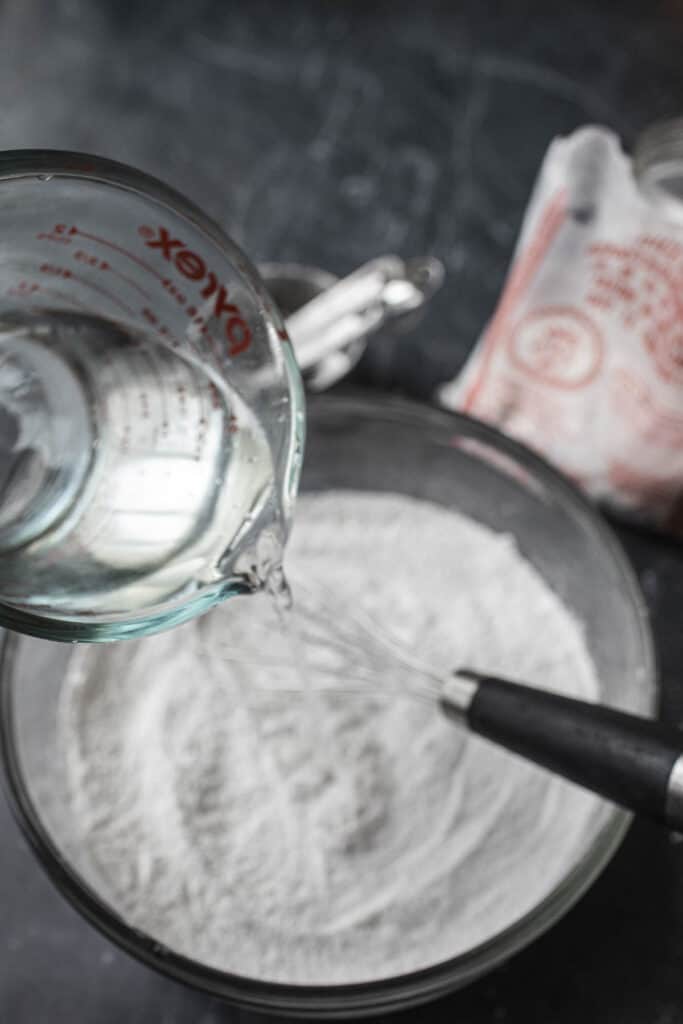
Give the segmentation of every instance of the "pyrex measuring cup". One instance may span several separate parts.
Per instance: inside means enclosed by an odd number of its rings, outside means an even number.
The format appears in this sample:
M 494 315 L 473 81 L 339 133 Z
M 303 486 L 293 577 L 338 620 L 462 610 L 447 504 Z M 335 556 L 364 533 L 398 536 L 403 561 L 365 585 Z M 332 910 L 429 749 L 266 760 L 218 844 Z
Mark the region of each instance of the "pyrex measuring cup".
M 303 394 L 297 365 L 280 317 L 252 266 L 221 229 L 178 193 L 124 165 L 84 155 L 52 151 L 19 151 L 0 154 L 0 623 L 52 639 L 105 640 L 149 632 L 188 618 L 231 594 L 249 590 L 261 583 L 286 537 L 298 481 L 304 430 Z

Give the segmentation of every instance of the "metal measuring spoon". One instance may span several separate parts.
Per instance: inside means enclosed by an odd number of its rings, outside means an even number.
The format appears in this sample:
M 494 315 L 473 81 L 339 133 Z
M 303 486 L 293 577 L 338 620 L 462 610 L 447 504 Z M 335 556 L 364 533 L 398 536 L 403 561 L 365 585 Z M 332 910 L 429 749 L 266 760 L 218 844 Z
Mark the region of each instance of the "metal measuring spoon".
M 323 390 L 347 374 L 361 357 L 369 337 L 388 323 L 421 309 L 443 283 L 444 267 L 435 257 L 405 261 L 397 256 L 387 255 L 372 260 L 341 280 L 324 271 L 295 264 L 263 264 L 259 270 L 284 316 L 299 366 L 311 390 Z

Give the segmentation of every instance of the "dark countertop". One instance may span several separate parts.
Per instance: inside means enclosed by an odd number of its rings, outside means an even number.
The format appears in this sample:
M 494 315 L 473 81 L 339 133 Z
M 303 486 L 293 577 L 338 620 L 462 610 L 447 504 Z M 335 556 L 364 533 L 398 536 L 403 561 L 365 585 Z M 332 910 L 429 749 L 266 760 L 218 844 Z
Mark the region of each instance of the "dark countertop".
M 203 205 L 257 259 L 304 262 L 342 273 L 383 252 L 438 255 L 447 267 L 448 281 L 419 329 L 380 341 L 367 353 L 355 376 L 362 383 L 424 397 L 459 368 L 495 304 L 533 179 L 549 139 L 590 121 L 609 124 L 629 143 L 646 122 L 679 112 L 683 91 L 683 7 L 678 3 L 609 5 L 566 3 L 561 8 L 519 1 L 500 7 L 475 3 L 332 2 L 195 0 L 193 7 L 177 0 L 142 3 L 84 0 L 0 0 L 0 148 L 45 147 L 82 149 L 126 161 L 163 178 Z M 665 1024 L 683 1021 L 683 844 L 647 824 L 637 823 L 602 878 L 558 926 L 502 968 L 460 993 L 399 1018 L 426 1021 Z M 153 974 L 99 937 L 51 888 L 0 801 L 0 1021 L 15 1024 L 224 1024 L 252 1019 Z M 639 575 L 652 613 L 661 671 L 664 714 L 683 725 L 683 548 L 624 527 L 619 532 Z

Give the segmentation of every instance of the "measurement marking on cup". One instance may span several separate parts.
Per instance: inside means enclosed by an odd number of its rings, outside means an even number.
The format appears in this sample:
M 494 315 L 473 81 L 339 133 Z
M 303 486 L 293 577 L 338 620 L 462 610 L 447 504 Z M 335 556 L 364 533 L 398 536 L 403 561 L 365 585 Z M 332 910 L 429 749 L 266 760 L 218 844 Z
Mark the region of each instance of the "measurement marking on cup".
M 162 281 L 162 275 L 145 261 L 128 250 L 107 239 L 82 230 L 75 226 L 57 224 L 51 231 L 39 233 L 36 237 L 40 240 L 48 240 L 70 245 L 76 235 L 109 248 L 131 260 L 148 273 L 155 277 L 158 281 Z
M 37 283 L 26 280 L 22 280 L 16 285 L 5 289 L 5 294 L 9 296 L 16 296 L 24 298 L 36 292 L 41 290 L 41 286 Z
M 34 294 L 39 293 L 48 297 L 52 297 L 89 313 L 91 308 L 82 303 L 73 296 L 70 296 L 56 289 L 46 288 L 38 283 L 25 280 L 21 280 L 17 285 L 6 289 L 4 294 L 24 298 Z
M 148 263 L 126 249 L 106 239 L 81 230 L 75 227 L 70 229 L 72 233 L 107 247 L 127 257 L 152 275 L 161 282 L 164 279 L 162 275 Z
M 173 264 L 187 279 L 200 281 L 204 286 L 199 294 L 204 299 L 212 299 L 211 312 L 216 319 L 228 315 L 225 332 L 229 344 L 228 355 L 234 356 L 247 349 L 251 342 L 251 331 L 238 305 L 227 302 L 228 290 L 211 270 L 207 272 L 205 263 L 198 255 L 183 247 L 177 254 L 173 251 L 183 244 L 172 238 L 166 229 L 159 228 L 157 243 L 167 257 L 174 256 Z M 168 277 L 163 275 L 143 259 L 127 249 L 105 238 L 83 230 L 75 225 L 57 224 L 51 230 L 38 233 L 36 238 L 70 245 L 79 238 L 104 246 L 123 256 L 154 277 L 168 295 L 175 299 L 197 330 L 209 343 L 216 359 L 221 363 L 223 351 L 208 327 L 196 304 L 185 305 L 190 301 Z M 139 292 L 151 304 L 154 300 L 142 286 L 107 262 L 83 249 L 71 253 L 74 259 L 95 270 L 113 273 Z M 181 344 L 150 307 L 142 308 L 142 314 L 164 339 L 170 339 L 174 346 Z M 111 301 L 116 302 L 129 316 L 136 317 L 136 313 L 106 290 L 72 273 L 62 274 L 59 267 L 52 271 L 58 276 L 71 276 L 82 283 L 99 291 Z M 155 230 L 143 225 L 138 232 L 148 245 L 155 237 Z
M 73 258 L 77 261 L 95 270 L 110 273 L 121 279 L 130 287 L 136 289 L 146 300 L 151 301 L 151 297 L 147 291 L 143 288 L 134 280 L 115 268 L 108 262 L 81 249 L 73 253 Z
M 41 273 L 60 277 L 69 280 L 73 280 L 84 286 L 96 291 L 113 303 L 117 305 L 128 315 L 132 317 L 136 316 L 133 310 L 121 300 L 106 289 L 74 272 L 67 268 L 47 263 L 43 263 L 38 267 Z

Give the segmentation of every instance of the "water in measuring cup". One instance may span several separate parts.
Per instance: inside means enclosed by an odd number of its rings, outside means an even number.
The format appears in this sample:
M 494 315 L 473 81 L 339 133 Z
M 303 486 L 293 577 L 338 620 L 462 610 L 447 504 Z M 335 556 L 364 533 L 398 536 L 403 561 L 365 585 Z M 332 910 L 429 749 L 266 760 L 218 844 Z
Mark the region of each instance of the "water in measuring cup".
M 277 535 L 277 501 L 270 448 L 259 423 L 242 398 L 208 367 L 155 338 L 105 319 L 84 314 L 38 312 L 0 317 L 0 599 L 41 613 L 43 609 L 63 615 L 128 615 L 224 579 L 226 567 L 268 521 Z

